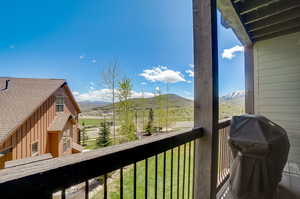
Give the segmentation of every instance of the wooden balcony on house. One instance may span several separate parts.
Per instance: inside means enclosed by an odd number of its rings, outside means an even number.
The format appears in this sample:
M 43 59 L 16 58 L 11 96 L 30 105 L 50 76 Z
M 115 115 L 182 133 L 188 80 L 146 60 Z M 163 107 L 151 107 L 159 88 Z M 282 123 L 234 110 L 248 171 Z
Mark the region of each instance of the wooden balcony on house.
M 118 179 L 119 187 L 117 191 L 122 199 L 125 192 L 131 191 L 132 198 L 137 198 L 137 191 L 141 192 L 137 172 L 139 168 L 138 162 L 145 163 L 143 167 L 144 171 L 143 191 L 146 199 L 148 194 L 155 195 L 172 195 L 180 198 L 184 197 L 188 198 L 192 198 L 194 185 L 193 180 L 195 169 L 195 163 L 194 159 L 195 155 L 195 141 L 203 136 L 202 128 L 198 128 L 187 132 L 169 133 L 151 137 L 141 140 L 87 152 L 80 153 L 32 163 L 8 168 L 0 171 L 0 189 L 1 197 L 8 198 L 52 198 L 54 193 L 58 191 L 62 191 L 61 198 L 72 198 L 66 190 L 72 186 L 84 183 L 84 189 L 80 192 L 75 194 L 75 198 L 81 196 L 81 198 L 89 198 L 89 180 L 100 176 L 104 176 L 104 183 L 100 198 L 108 198 L 108 174 L 115 171 L 118 172 L 119 178 Z M 133 166 L 133 185 L 130 190 L 125 190 L 125 169 L 131 165 Z M 154 173 L 150 173 L 148 162 L 151 158 L 155 160 Z M 163 179 L 158 179 L 158 164 L 163 166 Z M 150 187 L 148 181 L 154 178 L 155 183 L 155 187 Z M 167 183 L 166 178 L 173 183 Z M 177 158 L 173 158 L 176 154 Z M 164 193 L 157 193 L 161 191 Z
M 228 182 L 232 157 L 227 143 L 228 129 L 230 125 L 230 121 L 219 122 L 218 105 L 218 69 L 217 0 L 193 0 L 194 38 L 195 90 L 195 129 L 187 132 L 170 133 L 116 146 L 109 147 L 89 152 L 71 155 L 6 169 L 0 171 L 0 193 L 3 198 L 30 198 L 34 196 L 41 198 L 51 198 L 53 193 L 61 191 L 61 198 L 69 198 L 67 189 L 76 184 L 84 183 L 82 194 L 82 198 L 89 198 L 89 180 L 102 175 L 104 180 L 101 198 L 108 198 L 108 173 L 118 171 L 119 185 L 113 191 L 118 193 L 121 199 L 125 192 L 130 192 L 133 199 L 137 198 L 136 193 L 142 190 L 146 199 L 150 193 L 158 196 L 181 199 L 187 198 L 200 199 L 231 198 L 228 189 Z M 273 1 L 269 0 L 218 0 L 218 3 L 223 3 L 224 9 L 220 8 L 229 23 L 245 46 L 245 56 L 246 112 L 252 114 L 263 114 L 285 128 L 290 136 L 291 146 L 289 162 L 279 187 L 278 198 L 299 198 L 299 171 L 296 166 L 300 164 L 300 138 L 299 134 L 300 114 L 299 110 L 300 104 L 300 61 L 299 57 L 300 51 L 300 25 L 299 21 L 300 5 L 300 0 Z M 132 172 L 133 186 L 129 189 L 124 190 L 124 170 L 132 164 Z M 143 162 L 144 181 L 140 183 L 138 176 L 138 162 Z M 154 174 L 149 173 L 149 163 L 150 159 L 154 160 Z M 162 178 L 156 177 L 159 169 L 164 173 Z M 159 160 L 163 167 L 158 169 Z M 155 182 L 153 186 L 148 186 L 151 181 Z
M 90 185 L 89 180 L 96 178 L 100 176 L 104 176 L 103 190 L 100 192 L 103 198 L 108 198 L 108 174 L 117 170 L 119 176 L 118 180 L 119 186 L 119 197 L 123 199 L 124 189 L 124 171 L 126 167 L 133 165 L 133 186 L 130 191 L 134 199 L 136 198 L 139 186 L 137 182 L 138 177 L 137 173 L 138 167 L 138 162 L 144 162 L 144 166 L 143 191 L 146 199 L 148 196 L 178 198 L 194 198 L 195 180 L 195 146 L 196 140 L 203 138 L 203 128 L 198 128 L 187 132 L 169 133 L 151 137 L 142 140 L 109 147 L 93 151 L 87 152 L 30 163 L 13 166 L 0 171 L 0 194 L 6 198 L 29 198 L 35 196 L 39 196 L 39 198 L 55 198 L 52 194 L 61 190 L 61 198 L 91 198 L 90 193 Z M 227 141 L 228 132 L 230 120 L 220 121 L 219 128 L 219 154 L 218 179 L 217 190 L 220 191 L 228 179 L 230 173 L 229 170 L 232 158 Z M 68 193 L 66 190 L 72 186 L 80 184 L 84 183 L 81 190 L 75 194 Z M 154 169 L 154 173 L 149 172 L 148 160 L 153 157 L 155 161 Z M 159 165 L 163 165 L 163 179 L 158 179 L 158 169 Z M 154 187 L 147 180 L 154 177 Z M 157 158 L 160 154 L 163 158 Z M 158 193 L 159 189 L 163 193 Z M 164 181 L 159 183 L 160 180 Z
M 137 198 L 137 192 L 143 192 L 145 198 L 184 198 L 195 198 L 195 171 L 195 145 L 196 141 L 203 138 L 203 129 L 199 128 L 186 132 L 170 133 L 152 137 L 142 140 L 82 153 L 16 166 L 0 171 L 0 191 L 2 196 L 6 198 L 30 198 L 38 196 L 40 198 L 70 198 L 74 199 L 85 198 L 97 198 L 90 196 L 90 180 L 100 176 L 104 176 L 104 181 L 102 188 L 97 196 L 100 198 L 109 198 L 110 186 L 108 174 L 112 172 L 118 172 L 118 190 L 112 190 L 119 192 L 118 198 L 123 198 L 125 194 L 125 188 L 124 182 L 126 166 L 133 166 L 133 183 L 131 189 L 126 191 L 126 197 L 130 191 L 133 198 Z M 218 145 L 218 153 L 217 184 L 216 188 L 217 192 L 216 198 L 228 199 L 232 198 L 229 190 L 228 181 L 230 174 L 230 167 L 233 160 L 227 140 L 229 134 L 230 120 L 225 120 L 219 122 L 218 129 L 219 138 Z M 291 199 L 300 197 L 299 186 L 300 178 L 287 168 L 278 189 L 278 199 L 284 198 Z M 143 163 L 144 176 L 142 190 L 138 178 L 139 162 Z M 76 193 L 67 191 L 70 187 L 82 183 L 83 185 Z M 154 172 L 150 173 L 149 161 L 152 157 L 155 161 Z M 159 179 L 158 174 L 159 165 L 162 165 L 163 179 Z M 154 179 L 154 186 L 149 182 L 151 178 Z M 61 191 L 58 195 L 53 195 L 53 193 Z M 178 156 L 174 157 L 175 152 Z M 173 183 L 167 183 L 168 180 Z M 163 157 L 158 158 L 159 155 Z

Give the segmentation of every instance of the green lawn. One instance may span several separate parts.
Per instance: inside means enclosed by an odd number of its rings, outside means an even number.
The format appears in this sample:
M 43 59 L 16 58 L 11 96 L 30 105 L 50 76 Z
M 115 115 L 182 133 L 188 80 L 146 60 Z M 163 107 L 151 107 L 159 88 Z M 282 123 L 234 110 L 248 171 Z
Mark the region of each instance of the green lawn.
M 81 125 L 83 125 L 83 122 L 85 126 L 100 126 L 100 123 L 104 120 L 100 119 L 94 119 L 86 118 L 83 118 L 79 119 L 80 126 Z
M 84 149 L 88 149 L 93 150 L 98 148 L 102 148 L 101 147 L 97 145 L 97 140 L 87 140 L 86 142 L 86 146 L 84 146 Z
M 184 148 L 183 144 L 180 148 L 180 155 L 179 188 L 179 198 L 188 198 L 188 185 L 190 190 L 189 198 L 192 198 L 192 189 L 193 151 L 193 144 L 191 144 L 191 152 L 190 165 L 189 164 L 189 144 L 186 144 L 186 154 L 185 169 L 183 168 L 184 162 Z M 123 180 L 124 194 L 124 199 L 133 199 L 133 190 L 134 184 L 133 178 L 134 172 L 133 165 L 131 165 L 124 170 Z M 137 199 L 145 198 L 145 160 L 144 160 L 137 163 Z M 155 156 L 148 159 L 148 193 L 147 195 L 149 199 L 155 198 L 155 160 Z M 171 190 L 171 150 L 166 152 L 165 192 L 165 197 L 166 199 L 170 198 Z M 118 174 L 108 185 L 108 198 L 112 199 L 116 199 L 120 198 L 120 179 Z M 157 191 L 158 197 L 156 198 L 163 198 L 163 161 L 164 157 L 163 153 L 158 155 L 158 187 Z M 173 149 L 173 176 L 172 184 L 173 190 L 173 198 L 177 198 L 177 191 L 178 183 L 177 185 L 178 154 L 178 148 Z M 103 198 L 103 191 L 101 191 L 92 198 L 95 199 Z M 188 179 L 188 173 L 189 165 L 190 167 L 190 182 Z M 183 171 L 185 170 L 185 176 L 183 181 Z M 183 188 L 183 182 L 185 180 L 184 187 L 184 191 Z

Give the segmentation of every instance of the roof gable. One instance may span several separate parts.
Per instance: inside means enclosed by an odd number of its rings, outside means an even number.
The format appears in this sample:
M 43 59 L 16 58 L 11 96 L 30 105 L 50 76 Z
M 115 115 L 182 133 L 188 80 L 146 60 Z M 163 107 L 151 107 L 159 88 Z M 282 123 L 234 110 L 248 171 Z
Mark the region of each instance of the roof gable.
M 54 132 L 63 131 L 64 128 L 66 124 L 69 120 L 69 119 L 71 116 L 71 114 L 69 113 L 60 112 L 58 113 L 57 113 L 55 118 L 54 119 L 51 123 L 47 130 L 49 131 L 47 132 Z
M 43 102 L 47 100 L 56 90 L 66 83 L 66 81 L 62 79 L 40 79 L 20 78 L 0 77 L 0 136 L 0 144 L 17 129 L 27 119 L 32 115 L 37 108 L 41 106 Z M 5 84 L 6 80 L 10 80 L 8 84 L 8 88 L 3 90 L 2 88 L 5 88 Z

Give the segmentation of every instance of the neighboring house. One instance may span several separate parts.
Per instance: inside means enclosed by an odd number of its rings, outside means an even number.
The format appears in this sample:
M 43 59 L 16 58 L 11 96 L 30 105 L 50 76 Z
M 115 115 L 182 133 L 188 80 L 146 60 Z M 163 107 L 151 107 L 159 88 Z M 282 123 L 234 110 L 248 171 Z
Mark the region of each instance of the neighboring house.
M 80 152 L 81 148 L 79 144 L 80 138 L 78 123 L 78 116 L 80 109 L 73 96 L 65 80 L 61 79 L 38 79 L 20 78 L 0 77 L 0 168 L 5 167 L 7 161 L 13 161 L 26 158 L 27 160 L 33 157 L 49 153 L 50 157 L 58 157 L 64 155 Z

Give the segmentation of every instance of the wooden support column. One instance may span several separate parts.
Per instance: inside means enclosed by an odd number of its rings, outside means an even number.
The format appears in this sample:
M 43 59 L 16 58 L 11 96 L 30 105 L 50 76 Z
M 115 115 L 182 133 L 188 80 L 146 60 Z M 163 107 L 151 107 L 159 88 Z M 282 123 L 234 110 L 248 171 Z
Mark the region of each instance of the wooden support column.
M 217 129 L 218 121 L 218 58 L 217 35 L 216 0 L 193 0 L 193 23 L 194 39 L 195 91 L 195 100 L 194 109 L 195 127 L 203 127 L 204 131 L 204 137 L 196 141 L 195 153 L 195 180 L 194 199 L 216 199 L 217 175 L 217 170 L 218 160 L 217 156 L 218 148 L 218 131 Z
M 245 60 L 245 89 L 246 93 L 245 94 L 245 112 L 249 114 L 254 114 L 254 59 L 253 50 L 253 46 L 252 44 L 250 45 L 245 46 L 245 54 L 244 52 Z

